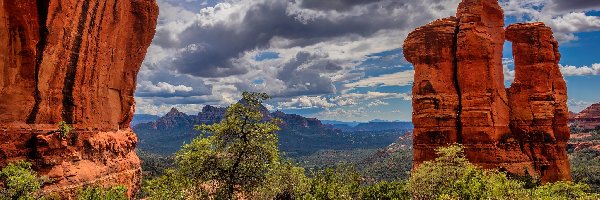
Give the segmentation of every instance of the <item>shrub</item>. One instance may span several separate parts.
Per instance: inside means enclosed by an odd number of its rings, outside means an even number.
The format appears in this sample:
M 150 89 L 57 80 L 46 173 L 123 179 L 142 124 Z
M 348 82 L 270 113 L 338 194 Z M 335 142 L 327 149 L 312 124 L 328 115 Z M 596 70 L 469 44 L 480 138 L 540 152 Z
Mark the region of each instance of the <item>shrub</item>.
M 361 189 L 361 199 L 366 200 L 407 200 L 411 199 L 410 193 L 408 189 L 408 182 L 395 182 L 397 181 L 389 182 L 383 181 L 377 183 L 373 185 L 367 186 Z
M 35 199 L 35 192 L 41 188 L 42 181 L 37 177 L 37 173 L 31 169 L 32 164 L 24 161 L 20 161 L 8 164 L 7 166 L 0 171 L 0 180 L 3 184 L 5 188 L 0 188 L 0 199 L 13 199 L 24 200 Z
M 361 177 L 352 167 L 346 166 L 340 166 L 336 168 L 328 168 L 324 170 L 313 171 L 311 176 L 309 190 L 305 193 L 300 195 L 299 199 L 312 200 L 341 200 L 358 199 L 360 196 L 360 183 Z
M 123 186 L 117 186 L 109 188 L 96 187 L 92 186 L 94 187 L 87 187 L 79 191 L 77 198 L 79 200 L 109 200 L 107 199 L 114 200 L 128 200 L 127 192 L 127 188 Z
M 68 138 L 70 133 L 73 129 L 72 127 L 65 122 L 64 121 L 60 121 L 62 122 L 59 122 L 58 131 L 57 129 L 59 139 L 64 140 Z

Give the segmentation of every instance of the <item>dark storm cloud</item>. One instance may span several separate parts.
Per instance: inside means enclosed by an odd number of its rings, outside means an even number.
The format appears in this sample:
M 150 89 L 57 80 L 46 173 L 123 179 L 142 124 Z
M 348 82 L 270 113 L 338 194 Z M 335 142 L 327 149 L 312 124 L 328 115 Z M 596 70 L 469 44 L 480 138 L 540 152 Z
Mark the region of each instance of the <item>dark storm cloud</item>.
M 553 0 L 552 10 L 557 11 L 569 11 L 567 12 L 576 11 L 583 11 L 600 10 L 600 1 L 598 0 Z
M 318 3 L 307 1 L 307 4 L 324 8 L 336 4 L 340 6 L 362 5 L 360 11 L 350 10 L 346 12 L 358 12 L 351 15 L 324 17 L 318 17 L 302 20 L 300 16 L 289 13 L 288 1 L 276 0 L 264 0 L 257 3 L 250 3 L 247 12 L 230 15 L 231 20 L 219 21 L 209 25 L 204 25 L 197 23 L 189 27 L 177 36 L 179 40 L 173 40 L 170 36 L 168 29 L 160 29 L 153 43 L 166 48 L 176 48 L 180 50 L 170 65 L 179 73 L 188 74 L 200 77 L 224 77 L 246 73 L 249 70 L 236 64 L 236 60 L 246 52 L 251 50 L 266 48 L 274 37 L 279 37 L 291 40 L 289 47 L 306 46 L 329 40 L 336 37 L 354 35 L 357 40 L 363 37 L 368 37 L 381 30 L 409 27 L 426 22 L 432 18 L 431 14 L 425 13 L 414 15 L 399 16 L 398 12 L 392 14 L 393 8 L 402 8 L 409 4 L 412 9 L 429 6 L 427 2 L 417 1 L 402 1 L 390 0 L 372 1 L 366 5 L 364 0 L 346 1 L 332 1 L 338 3 Z
M 278 73 L 276 77 L 281 80 L 285 80 L 287 90 L 279 96 L 289 96 L 312 95 L 335 93 L 335 88 L 330 78 L 323 76 L 320 74 L 336 72 L 343 68 L 327 61 L 315 63 L 308 63 L 312 60 L 317 60 L 320 56 L 308 53 L 309 52 L 299 52 L 294 59 L 284 65 L 283 69 Z M 306 64 L 311 64 L 307 68 L 302 66 Z
M 347 10 L 353 7 L 354 6 L 372 3 L 376 3 L 382 0 L 302 0 L 302 4 L 301 2 L 302 7 L 311 9 L 324 10 Z

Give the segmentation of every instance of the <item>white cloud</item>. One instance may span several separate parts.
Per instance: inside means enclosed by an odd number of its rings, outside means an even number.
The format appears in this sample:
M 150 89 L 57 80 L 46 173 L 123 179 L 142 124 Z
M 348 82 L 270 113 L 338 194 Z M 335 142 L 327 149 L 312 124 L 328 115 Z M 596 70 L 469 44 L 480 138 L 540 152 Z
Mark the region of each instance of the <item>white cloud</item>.
M 344 88 L 365 87 L 388 86 L 408 86 L 412 84 L 414 80 L 414 70 L 406 70 L 408 71 L 396 72 L 398 73 L 387 74 L 375 77 L 371 77 L 367 78 L 351 83 L 344 84 Z
M 389 105 L 389 103 L 384 102 L 380 100 L 376 100 L 372 102 L 367 105 L 369 107 L 374 107 L 384 105 Z
M 507 16 L 515 16 L 525 21 L 541 21 L 553 29 L 554 35 L 559 42 L 564 43 L 574 41 L 578 39 L 575 34 L 579 32 L 594 31 L 600 31 L 600 17 L 586 14 L 585 12 L 600 9 L 600 3 L 587 0 L 579 0 L 580 2 L 561 0 L 502 0 L 501 4 Z M 579 5 L 586 5 L 584 6 L 577 6 Z
M 567 65 L 567 66 L 560 65 L 560 69 L 563 75 L 566 76 L 577 76 L 596 75 L 600 75 L 600 63 L 595 63 L 597 64 L 593 64 L 590 68 L 589 66 L 584 66 L 580 67 L 572 66 Z
M 278 104 L 278 108 L 281 109 L 291 109 L 310 108 L 328 108 L 333 107 L 336 105 L 331 103 L 326 99 L 327 98 L 315 96 L 311 97 L 307 96 L 303 96 L 301 97 L 293 98 L 289 101 L 283 102 L 279 102 Z

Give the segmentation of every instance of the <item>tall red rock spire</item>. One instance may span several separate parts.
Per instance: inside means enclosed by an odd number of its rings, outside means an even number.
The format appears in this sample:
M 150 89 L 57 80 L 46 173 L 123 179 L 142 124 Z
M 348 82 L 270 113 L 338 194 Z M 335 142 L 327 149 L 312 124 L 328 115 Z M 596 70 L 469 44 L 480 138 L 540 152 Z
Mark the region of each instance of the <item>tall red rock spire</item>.
M 503 11 L 496 0 L 463 0 L 459 6 L 456 17 L 439 20 L 419 28 L 409 34 L 404 44 L 404 55 L 415 67 L 415 80 L 413 88 L 414 156 L 415 168 L 424 161 L 435 159 L 435 148 L 453 143 L 461 143 L 464 147 L 468 159 L 479 166 L 504 170 L 517 174 L 528 172 L 539 177 L 545 182 L 563 180 L 570 180 L 568 159 L 566 159 L 566 142 L 569 138 L 568 121 L 568 111 L 566 105 L 566 86 L 558 67 L 559 55 L 556 42 L 550 29 L 541 23 L 510 25 L 505 36 Z M 516 81 L 510 89 L 505 89 L 502 61 L 503 45 L 506 37 L 512 41 L 515 57 Z
M 155 0 L 60 1 L 56 0 L 22 1 L 0 0 L 0 96 L 0 167 L 14 160 L 28 160 L 34 164 L 34 169 L 54 180 L 42 189 L 47 192 L 58 192 L 67 196 L 74 194 L 78 187 L 89 184 L 112 185 L 126 185 L 131 195 L 139 186 L 141 172 L 140 163 L 134 151 L 138 139 L 128 126 L 134 110 L 134 94 L 137 73 L 144 58 L 147 49 L 154 35 L 158 12 Z M 76 129 L 67 139 L 59 139 L 54 131 L 61 120 L 73 125 Z

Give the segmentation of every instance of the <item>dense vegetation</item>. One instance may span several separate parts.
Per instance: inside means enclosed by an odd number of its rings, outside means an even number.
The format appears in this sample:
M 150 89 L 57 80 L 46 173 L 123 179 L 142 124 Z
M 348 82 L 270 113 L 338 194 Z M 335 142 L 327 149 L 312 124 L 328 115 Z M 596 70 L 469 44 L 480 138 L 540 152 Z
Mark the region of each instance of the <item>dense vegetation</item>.
M 493 170 L 484 170 L 470 163 L 466 158 L 461 145 L 453 145 L 438 149 L 438 158 L 422 164 L 411 173 L 412 142 L 410 134 L 402 137 L 384 149 L 325 150 L 310 156 L 299 156 L 291 160 L 282 155 L 278 147 L 278 120 L 264 121 L 258 107 L 269 96 L 261 93 L 243 93 L 244 100 L 229 107 L 225 119 L 217 124 L 196 126 L 204 133 L 185 145 L 174 157 L 169 157 L 138 151 L 143 163 L 145 181 L 140 196 L 150 199 L 283 199 L 331 200 L 345 199 L 600 199 L 598 193 L 600 182 L 600 151 L 594 148 L 600 131 L 584 132 L 585 137 L 578 137 L 569 149 L 574 182 L 559 182 L 542 185 L 532 177 L 511 177 L 504 173 Z M 55 194 L 41 194 L 39 190 L 47 178 L 39 177 L 32 169 L 30 163 L 19 161 L 8 165 L 0 170 L 0 200 L 11 199 L 59 199 Z M 127 188 L 120 186 L 109 188 L 90 186 L 78 191 L 77 200 L 113 199 L 126 199 Z
M 457 145 L 441 148 L 437 151 L 439 156 L 436 160 L 423 163 L 409 177 L 406 171 L 400 171 L 407 176 L 391 176 L 396 180 L 379 181 L 384 178 L 365 177 L 365 172 L 379 173 L 385 171 L 385 167 L 374 165 L 357 170 L 355 166 L 344 164 L 333 164 L 341 159 L 334 159 L 322 169 L 315 165 L 308 170 L 280 157 L 275 131 L 278 129 L 274 122 L 261 122 L 260 117 L 261 113 L 251 108 L 268 97 L 264 94 L 244 93 L 245 103 L 234 104 L 227 112 L 227 119 L 220 123 L 208 126 L 204 125 L 199 127 L 212 135 L 197 137 L 192 143 L 185 145 L 175 156 L 176 167 L 166 170 L 165 175 L 145 182 L 143 189 L 149 199 L 302 199 L 474 199 L 599 199 L 598 195 L 590 192 L 590 187 L 582 183 L 558 182 L 541 186 L 534 180 L 509 178 L 505 173 L 492 170 L 484 170 L 468 162 L 461 146 Z M 401 152 L 410 152 L 410 148 L 406 148 L 408 141 L 399 140 L 396 144 L 379 151 L 363 152 L 364 156 L 374 153 L 383 159 L 364 160 L 364 163 L 399 163 L 410 156 L 410 153 L 396 153 Z M 304 165 L 310 164 L 310 160 L 304 160 Z M 333 151 L 333 155 L 340 153 Z

